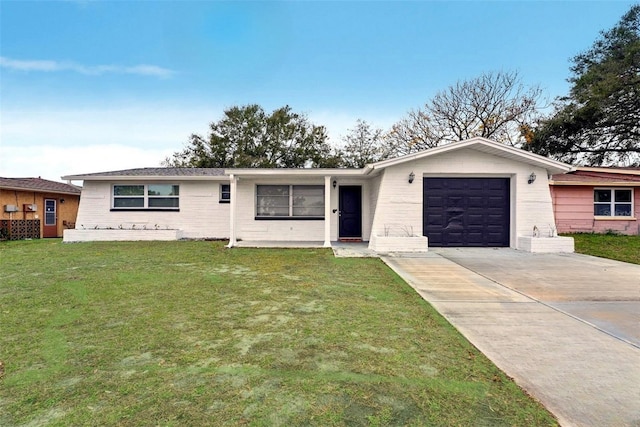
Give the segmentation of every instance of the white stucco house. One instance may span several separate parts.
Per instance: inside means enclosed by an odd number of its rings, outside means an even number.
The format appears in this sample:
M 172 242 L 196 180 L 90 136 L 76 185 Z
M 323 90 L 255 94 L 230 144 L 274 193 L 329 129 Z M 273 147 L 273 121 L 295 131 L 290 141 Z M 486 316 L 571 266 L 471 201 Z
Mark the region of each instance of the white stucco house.
M 229 239 L 229 247 L 245 244 L 260 246 L 260 242 L 313 242 L 326 247 L 337 241 L 361 241 L 369 243 L 369 248 L 380 252 L 399 251 L 423 251 L 430 247 L 508 247 L 530 251 L 573 251 L 573 243 L 564 238 L 545 239 L 554 235 L 555 227 L 548 176 L 573 170 L 569 165 L 482 138 L 473 138 L 409 155 L 372 164 L 360 169 L 263 169 L 147 168 L 63 176 L 67 180 L 83 180 L 83 187 L 75 230 L 65 230 L 64 242 L 103 240 L 161 240 L 187 238 Z

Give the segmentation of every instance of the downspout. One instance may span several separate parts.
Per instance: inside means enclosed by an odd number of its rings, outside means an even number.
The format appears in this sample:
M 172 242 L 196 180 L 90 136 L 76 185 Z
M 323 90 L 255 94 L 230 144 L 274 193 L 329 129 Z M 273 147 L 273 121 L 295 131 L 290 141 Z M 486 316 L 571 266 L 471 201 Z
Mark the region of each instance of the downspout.
M 324 224 L 324 247 L 331 247 L 331 176 L 325 176 L 325 185 L 324 198 L 325 210 L 324 215 L 325 219 Z
M 234 174 L 230 174 L 230 206 L 229 218 L 230 222 L 229 235 L 229 243 L 226 247 L 231 248 L 236 245 L 236 215 L 237 193 L 237 179 Z

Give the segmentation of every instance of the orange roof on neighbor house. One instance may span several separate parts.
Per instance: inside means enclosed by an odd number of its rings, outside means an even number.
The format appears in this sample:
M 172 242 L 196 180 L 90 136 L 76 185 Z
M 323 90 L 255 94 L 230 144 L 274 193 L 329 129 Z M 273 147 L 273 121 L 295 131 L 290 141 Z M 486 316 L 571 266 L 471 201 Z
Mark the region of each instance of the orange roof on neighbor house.
M 575 171 L 564 174 L 553 174 L 550 181 L 550 185 L 608 185 L 631 186 L 640 186 L 640 167 L 577 167 Z
M 0 177 L 0 189 L 24 191 L 31 191 L 47 193 L 56 193 L 65 194 L 80 195 L 81 191 L 80 187 L 74 185 L 52 181 L 40 178 L 10 178 Z

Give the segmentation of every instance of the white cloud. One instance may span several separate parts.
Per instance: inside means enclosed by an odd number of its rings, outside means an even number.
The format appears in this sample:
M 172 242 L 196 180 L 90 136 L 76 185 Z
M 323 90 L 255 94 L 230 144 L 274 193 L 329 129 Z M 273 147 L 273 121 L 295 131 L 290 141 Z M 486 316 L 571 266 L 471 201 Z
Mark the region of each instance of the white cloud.
M 55 181 L 61 181 L 61 176 L 73 174 L 87 173 L 144 167 L 157 167 L 163 159 L 172 154 L 173 150 L 167 149 L 141 148 L 116 144 L 109 145 L 89 145 L 81 147 L 61 147 L 50 145 L 31 146 L 26 150 L 19 146 L 2 146 L 1 150 L 2 154 L 0 161 L 0 176 L 7 177 L 40 177 Z
M 65 62 L 49 60 L 18 60 L 0 56 L 0 67 L 12 70 L 27 72 L 52 72 L 71 71 L 86 75 L 119 74 L 127 74 L 165 78 L 171 77 L 175 72 L 169 69 L 153 65 L 143 64 L 132 66 L 106 65 L 99 65 L 91 66 L 79 64 L 72 62 Z
M 17 146 L 50 145 L 62 147 L 92 145 L 102 145 L 119 144 L 150 148 L 165 147 L 181 148 L 191 133 L 206 133 L 210 121 L 215 120 L 221 114 L 221 110 L 207 107 L 190 109 L 170 108 L 160 105 L 140 105 L 131 107 L 113 108 L 103 108 L 93 107 L 82 109 L 77 108 L 17 109 L 5 109 L 2 113 L 2 126 L 0 130 L 0 139 L 5 144 Z
M 223 110 L 206 107 L 190 109 L 170 108 L 158 105 L 140 106 L 112 109 L 92 109 L 2 110 L 0 132 L 0 176 L 7 177 L 41 176 L 46 179 L 57 180 L 63 175 L 142 167 L 157 167 L 166 157 L 183 148 L 191 133 L 206 134 L 209 122 L 218 118 Z

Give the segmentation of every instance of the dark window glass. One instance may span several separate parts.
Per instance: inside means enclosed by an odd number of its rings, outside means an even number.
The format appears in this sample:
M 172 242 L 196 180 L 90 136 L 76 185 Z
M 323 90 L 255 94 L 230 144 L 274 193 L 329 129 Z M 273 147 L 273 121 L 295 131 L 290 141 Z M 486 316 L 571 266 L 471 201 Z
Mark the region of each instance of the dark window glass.
M 615 202 L 624 202 L 631 203 L 631 190 L 615 190 Z
M 148 196 L 179 196 L 179 185 L 161 184 L 154 184 L 152 185 L 148 185 Z
M 179 198 L 169 198 L 155 197 L 153 198 L 149 198 L 148 205 L 149 208 L 179 208 Z
M 230 184 L 221 184 L 220 187 L 220 200 L 223 201 L 228 201 L 231 199 L 230 188 Z
M 114 198 L 114 208 L 144 208 L 144 198 Z
M 144 185 L 114 185 L 113 189 L 114 193 L 113 192 L 114 196 L 144 196 Z
M 289 216 L 289 185 L 257 185 L 257 216 Z

